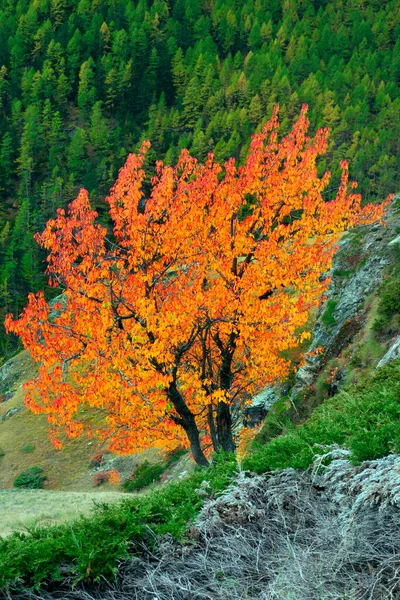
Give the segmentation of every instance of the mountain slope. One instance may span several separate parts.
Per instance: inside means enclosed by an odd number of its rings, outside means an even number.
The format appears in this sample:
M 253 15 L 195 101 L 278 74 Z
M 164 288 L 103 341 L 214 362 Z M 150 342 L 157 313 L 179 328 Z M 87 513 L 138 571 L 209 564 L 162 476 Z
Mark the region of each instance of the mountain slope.
M 350 176 L 358 180 L 365 199 L 381 199 L 394 190 L 397 173 L 399 95 L 398 97 L 400 12 L 395 0 L 384 3 L 335 0 L 213 0 L 204 3 L 199 0 L 67 0 L 0 0 L 0 189 L 0 324 L 8 310 L 18 314 L 25 303 L 26 294 L 44 287 L 42 256 L 32 237 L 58 209 L 71 201 L 81 185 L 87 187 L 106 221 L 103 199 L 128 153 L 145 137 L 153 142 L 149 165 L 157 158 L 173 163 L 184 146 L 202 161 L 210 150 L 222 161 L 233 155 L 241 160 L 249 142 L 250 134 L 270 117 L 274 104 L 280 103 L 283 127 L 287 132 L 304 102 L 309 104 L 312 127 L 327 126 L 332 130 L 330 148 L 319 168 L 332 168 L 332 188 L 338 187 L 339 163 L 344 158 L 350 159 Z M 0 325 L 0 355 L 10 355 L 15 347 L 15 339 L 5 337 Z

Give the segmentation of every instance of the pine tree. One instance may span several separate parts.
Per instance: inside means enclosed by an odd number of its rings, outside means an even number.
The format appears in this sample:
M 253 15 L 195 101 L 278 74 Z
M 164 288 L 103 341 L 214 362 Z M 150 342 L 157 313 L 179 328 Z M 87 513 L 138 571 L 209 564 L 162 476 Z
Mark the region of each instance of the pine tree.
M 12 137 L 10 132 L 6 132 L 3 137 L 1 142 L 0 151 L 0 167 L 1 171 L 0 186 L 0 190 L 4 193 L 9 194 L 12 178 L 14 172 L 13 163 L 13 144 Z
M 81 65 L 79 73 L 79 82 L 77 102 L 79 107 L 83 112 L 86 115 L 92 107 L 96 99 L 95 76 L 94 72 L 95 66 L 93 59 L 89 57 L 90 58 Z

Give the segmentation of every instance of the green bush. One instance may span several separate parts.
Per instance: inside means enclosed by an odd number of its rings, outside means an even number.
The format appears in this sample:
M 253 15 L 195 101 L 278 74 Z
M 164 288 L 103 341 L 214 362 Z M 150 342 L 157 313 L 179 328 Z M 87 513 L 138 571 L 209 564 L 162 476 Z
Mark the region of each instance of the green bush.
M 18 488 L 39 489 L 43 488 L 43 485 L 47 478 L 47 476 L 42 474 L 44 470 L 40 467 L 36 466 L 32 466 L 18 475 L 13 482 L 13 487 Z
M 140 490 L 148 486 L 152 483 L 160 480 L 162 474 L 166 469 L 166 467 L 160 464 L 151 464 L 147 461 L 137 467 L 129 479 L 123 483 L 124 490 L 128 492 Z
M 322 318 L 323 323 L 328 326 L 332 326 L 336 324 L 336 321 L 334 315 L 335 310 L 337 303 L 338 302 L 331 299 L 327 301 L 327 306 L 323 315 Z
M 35 446 L 31 444 L 27 444 L 22 447 L 21 451 L 25 453 L 33 453 L 35 449 Z
M 178 448 L 178 449 L 169 453 L 164 463 L 151 464 L 147 461 L 137 467 L 128 480 L 123 483 L 124 490 L 128 492 L 140 490 L 155 482 L 160 481 L 162 474 L 180 459 L 183 455 L 188 452 L 184 449 Z
M 347 447 L 351 450 L 355 462 L 382 457 L 394 451 L 400 453 L 400 358 L 376 372 L 361 384 L 353 386 L 346 391 L 342 391 L 317 408 L 306 422 L 298 426 L 288 425 L 285 433 L 263 445 L 259 441 L 254 443 L 249 455 L 243 462 L 243 468 L 259 473 L 282 468 L 307 468 L 311 463 L 315 455 L 321 453 L 320 445 L 336 444 Z
M 0 458 L 4 456 L 5 456 L 5 452 L 0 446 Z
M 142 545 L 154 546 L 157 535 L 169 534 L 177 538 L 182 538 L 188 525 L 196 516 L 204 500 L 196 491 L 204 480 L 209 482 L 210 494 L 217 494 L 226 488 L 237 468 L 235 456 L 220 454 L 208 469 L 196 468 L 193 474 L 188 478 L 134 499 L 128 498 L 117 505 L 97 504 L 94 517 L 83 517 L 71 524 L 38 528 L 28 533 L 16 533 L 0 542 L 0 589 L 38 588 L 43 584 L 58 581 L 64 576 L 76 581 L 82 580 L 99 581 L 104 578 L 110 580 L 115 578 L 117 561 L 142 551 Z
M 377 318 L 373 326 L 378 333 L 382 334 L 390 332 L 393 318 L 400 315 L 400 277 L 388 280 L 381 289 L 380 294 L 380 300 L 377 312 Z M 395 329 L 397 329 L 397 325 L 395 323 Z

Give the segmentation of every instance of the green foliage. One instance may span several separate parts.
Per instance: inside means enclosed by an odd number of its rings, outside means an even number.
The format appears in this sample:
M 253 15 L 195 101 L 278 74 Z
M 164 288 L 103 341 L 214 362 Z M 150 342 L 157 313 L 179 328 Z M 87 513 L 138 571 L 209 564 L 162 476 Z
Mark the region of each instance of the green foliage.
M 0 446 L 0 458 L 5 456 L 5 452 Z
M 260 431 L 257 435 L 257 442 L 263 445 L 267 443 L 282 433 L 291 423 L 291 416 L 293 416 L 293 407 L 295 407 L 287 396 L 281 398 L 276 402 L 273 405 L 267 414 Z
M 32 237 L 57 210 L 71 201 L 81 185 L 88 187 L 105 222 L 105 207 L 102 201 L 129 151 L 134 150 L 143 138 L 152 140 L 154 155 L 172 164 L 184 146 L 201 159 L 212 149 L 220 162 L 233 155 L 241 162 L 249 137 L 271 114 L 274 104 L 280 103 L 283 122 L 288 127 L 304 102 L 310 105 L 309 117 L 313 126 L 330 126 L 331 141 L 326 158 L 320 165 L 333 164 L 331 190 L 337 188 L 340 160 L 349 158 L 352 178 L 357 179 L 365 199 L 379 199 L 396 189 L 399 95 L 396 83 L 400 66 L 398 55 L 400 26 L 396 0 L 380 2 L 339 2 L 248 0 L 236 3 L 226 0 L 204 3 L 187 0 L 173 0 L 169 2 L 62 0 L 41 0 L 36 3 L 0 1 L 1 40 L 0 53 L 0 322 L 8 310 L 18 314 L 24 305 L 27 292 L 44 287 L 43 262 Z M 6 340 L 0 331 L 0 354 L 12 354 L 16 339 Z
M 126 492 L 138 491 L 148 486 L 152 483 L 160 481 L 162 474 L 179 460 L 187 451 L 184 449 L 178 449 L 177 451 L 171 452 L 164 463 L 151 464 L 147 461 L 138 466 L 127 480 L 123 483 L 123 487 Z
M 125 481 L 123 485 L 124 490 L 128 492 L 140 490 L 150 485 L 151 483 L 160 481 L 161 476 L 165 469 L 163 465 L 159 464 L 151 464 L 147 461 L 138 466 L 128 480 Z
M 333 326 L 337 323 L 336 322 L 334 315 L 335 310 L 337 303 L 337 302 L 331 299 L 329 300 L 328 300 L 326 308 L 324 313 L 322 317 L 322 321 L 325 325 L 329 326 Z
M 338 444 L 349 448 L 353 454 L 353 458 L 356 462 L 384 456 L 391 452 L 400 452 L 400 360 L 396 360 L 368 377 L 364 382 L 339 393 L 314 410 L 312 416 L 304 423 L 297 426 L 286 422 L 285 433 L 263 445 L 259 440 L 255 442 L 252 451 L 243 463 L 243 467 L 260 474 L 274 469 L 291 467 L 304 469 L 308 467 L 316 454 L 322 453 L 319 445 Z
M 143 543 L 151 547 L 155 545 L 155 535 L 169 534 L 177 538 L 183 538 L 187 525 L 196 517 L 204 498 L 196 492 L 203 481 L 209 481 L 209 494 L 217 494 L 226 488 L 237 468 L 234 456 L 220 454 L 207 470 L 197 468 L 190 477 L 143 496 L 125 500 L 119 505 L 97 505 L 94 517 L 82 517 L 71 525 L 35 529 L 28 533 L 16 533 L 0 542 L 0 589 L 13 589 L 23 586 L 37 589 L 42 584 L 61 580 L 61 569 L 76 581 L 83 579 L 97 582 L 104 577 L 111 580 L 115 577 L 117 561 L 129 555 L 140 552 Z
M 379 292 L 380 300 L 377 312 L 377 318 L 373 326 L 377 333 L 383 334 L 398 330 L 400 323 L 399 319 L 400 315 L 400 274 L 397 277 L 388 279 L 384 284 Z
M 392 250 L 394 253 L 394 259 L 392 268 L 389 271 L 385 280 L 378 291 L 379 302 L 377 310 L 377 316 L 372 328 L 381 336 L 392 335 L 400 330 L 400 248 L 396 245 Z
M 21 451 L 25 453 L 33 453 L 35 449 L 35 446 L 31 444 L 26 444 L 22 447 Z
M 380 358 L 384 355 L 386 350 L 385 345 L 379 343 L 372 335 L 370 340 L 364 342 L 354 353 L 351 358 L 350 364 L 353 367 L 365 369 L 372 366 L 372 365 L 376 365 Z
M 13 486 L 17 488 L 38 489 L 44 488 L 42 487 L 47 478 L 47 476 L 43 474 L 43 468 L 36 466 L 32 466 L 18 475 L 13 482 Z

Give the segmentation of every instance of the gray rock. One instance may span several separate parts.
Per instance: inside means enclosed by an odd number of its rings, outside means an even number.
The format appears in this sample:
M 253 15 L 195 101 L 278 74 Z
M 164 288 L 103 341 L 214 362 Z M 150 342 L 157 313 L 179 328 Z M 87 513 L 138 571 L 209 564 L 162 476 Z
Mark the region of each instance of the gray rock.
M 264 390 L 255 396 L 252 401 L 253 406 L 261 407 L 268 411 L 279 398 L 279 394 L 276 388 L 272 386 L 267 386 Z
M 137 455 L 117 456 L 106 454 L 101 464 L 100 468 L 94 470 L 107 471 L 112 469 L 116 469 L 120 474 L 122 481 L 126 480 L 132 472 L 140 463 Z
M 400 358 L 400 337 L 399 335 L 386 353 L 379 362 L 377 366 L 377 368 L 379 368 L 392 361 L 398 358 Z
M 319 371 L 328 360 L 337 356 L 353 339 L 363 326 L 367 315 L 363 306 L 366 298 L 375 292 L 382 281 L 388 265 L 394 262 L 393 246 L 397 239 L 396 235 L 400 220 L 399 210 L 389 212 L 385 226 L 375 225 L 354 230 L 343 237 L 340 243 L 340 248 L 335 257 L 331 274 L 332 279 L 327 296 L 327 301 L 319 309 L 313 335 L 313 340 L 304 366 L 299 369 L 291 395 L 295 396 L 313 383 Z M 319 347 L 323 347 L 323 353 L 315 355 L 311 354 Z M 328 306 L 330 311 L 329 319 L 323 319 Z
M 15 369 L 14 360 L 10 359 L 0 367 L 0 392 L 5 393 L 10 392 L 10 390 L 18 380 L 20 376 L 20 372 Z
M 7 411 L 1 418 L 0 416 L 0 423 L 2 423 L 8 419 L 9 418 L 23 410 L 23 407 L 17 407 Z
M 388 245 L 390 246 L 399 245 L 400 243 L 400 235 L 397 236 L 397 237 L 390 241 Z

